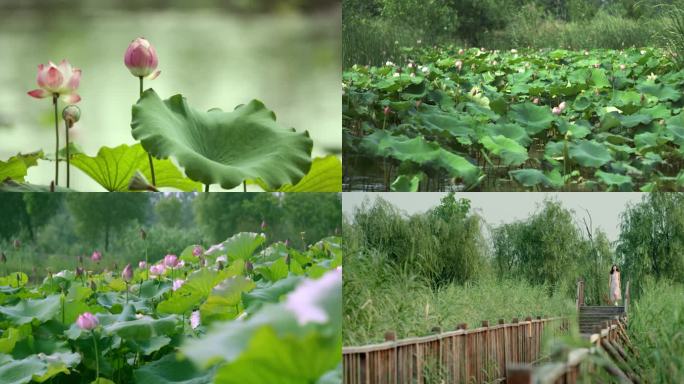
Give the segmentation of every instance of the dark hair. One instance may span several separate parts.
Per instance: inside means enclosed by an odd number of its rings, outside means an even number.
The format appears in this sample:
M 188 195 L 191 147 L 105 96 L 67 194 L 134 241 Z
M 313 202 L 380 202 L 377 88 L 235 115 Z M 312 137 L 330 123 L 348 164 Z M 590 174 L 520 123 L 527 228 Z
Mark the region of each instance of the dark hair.
M 620 270 L 617 264 L 613 264 L 611 267 L 610 274 L 612 275 L 614 271 L 613 268 L 615 268 L 615 271 L 620 272 Z

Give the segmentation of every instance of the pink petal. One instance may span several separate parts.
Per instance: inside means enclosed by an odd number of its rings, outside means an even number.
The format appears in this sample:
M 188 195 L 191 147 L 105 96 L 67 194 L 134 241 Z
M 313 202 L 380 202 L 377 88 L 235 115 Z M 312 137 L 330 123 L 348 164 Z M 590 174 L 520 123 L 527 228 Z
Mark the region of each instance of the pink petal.
M 160 74 L 161 72 L 161 70 L 157 70 L 150 74 L 147 79 L 152 80 L 156 79 Z
M 56 90 L 63 84 L 64 78 L 60 70 L 56 67 L 50 67 L 47 72 L 45 79 L 45 83 L 47 88 Z
M 60 63 L 58 67 L 60 70 L 64 75 L 68 75 L 72 72 L 72 68 L 69 62 L 65 59 L 63 59 Z
M 81 98 L 78 94 L 74 93 L 60 97 L 60 99 L 69 104 L 74 104 L 78 103 L 81 99 Z
M 45 90 L 41 89 L 38 89 L 30 91 L 27 94 L 35 98 L 41 99 L 42 98 L 50 97 L 52 94 L 49 92 Z
M 76 90 L 80 84 L 81 70 L 82 69 L 74 68 L 73 73 L 68 83 L 68 87 L 72 90 Z
M 45 76 L 47 73 L 43 64 L 38 65 L 37 82 L 40 87 L 45 87 Z

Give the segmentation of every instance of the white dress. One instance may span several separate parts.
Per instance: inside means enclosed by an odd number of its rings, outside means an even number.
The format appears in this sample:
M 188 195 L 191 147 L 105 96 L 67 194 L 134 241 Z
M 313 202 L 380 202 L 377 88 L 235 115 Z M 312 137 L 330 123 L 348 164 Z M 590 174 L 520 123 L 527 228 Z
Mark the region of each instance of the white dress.
M 621 299 L 620 280 L 619 272 L 615 272 L 610 275 L 610 296 L 612 301 L 616 301 Z

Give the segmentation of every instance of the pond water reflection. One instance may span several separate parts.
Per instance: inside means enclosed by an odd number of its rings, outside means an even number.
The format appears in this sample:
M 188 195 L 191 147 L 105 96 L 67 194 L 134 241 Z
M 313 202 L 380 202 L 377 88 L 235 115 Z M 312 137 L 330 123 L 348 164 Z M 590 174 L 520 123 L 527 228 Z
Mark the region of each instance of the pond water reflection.
M 340 72 L 340 10 L 312 16 L 293 13 L 282 15 L 237 16 L 222 11 L 196 10 L 191 11 L 99 12 L 87 16 L 62 13 L 39 14 L 23 11 L 0 17 L 0 159 L 5 159 L 19 152 L 29 152 L 41 149 L 53 153 L 54 136 L 51 104 L 48 99 L 36 100 L 25 93 L 34 88 L 37 65 L 51 60 L 57 62 L 65 58 L 83 71 L 80 88 L 82 117 L 72 135 L 76 143 L 89 155 L 94 155 L 100 147 L 135 142 L 130 133 L 131 106 L 137 99 L 138 83 L 123 64 L 123 55 L 130 41 L 142 35 L 155 45 L 159 58 L 160 78 L 146 82 L 146 87 L 153 87 L 164 99 L 181 92 L 193 107 L 206 110 L 215 107 L 229 110 L 254 98 L 260 99 L 275 112 L 283 125 L 309 131 L 314 141 L 314 157 L 341 151 Z M 29 169 L 28 181 L 36 184 L 49 184 L 53 174 L 52 164 L 41 162 L 40 166 Z M 79 190 L 103 190 L 78 170 L 72 170 L 72 187 Z

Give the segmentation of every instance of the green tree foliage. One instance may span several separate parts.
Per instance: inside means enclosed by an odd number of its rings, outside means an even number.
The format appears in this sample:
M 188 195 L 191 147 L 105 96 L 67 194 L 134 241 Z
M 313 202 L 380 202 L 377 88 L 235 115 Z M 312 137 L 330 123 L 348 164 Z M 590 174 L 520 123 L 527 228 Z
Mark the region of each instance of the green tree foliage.
M 25 193 L 23 196 L 24 203 L 27 215 L 27 224 L 30 238 L 34 239 L 35 230 L 45 225 L 58 211 L 63 205 L 63 199 L 58 195 L 47 193 Z
M 481 218 L 470 210 L 469 200 L 457 200 L 453 193 L 443 197 L 441 205 L 423 214 L 407 216 L 383 199 L 379 198 L 372 203 L 363 205 L 354 212 L 354 226 L 361 239 L 360 244 L 363 248 L 372 250 L 396 265 L 407 269 L 428 280 L 433 287 L 443 286 L 453 282 L 462 283 L 477 277 L 485 267 L 485 241 L 481 231 Z
M 28 222 L 28 215 L 26 211 L 26 207 L 22 198 L 21 194 L 15 193 L 6 193 L 0 200 L 0 212 L 2 212 L 2 219 L 0 219 L 0 238 L 6 240 L 10 240 L 17 237 L 21 234 L 22 229 L 27 228 Z
M 105 250 L 109 250 L 111 236 L 133 222 L 142 222 L 146 219 L 150 202 L 149 195 L 143 194 L 111 193 L 83 193 L 67 195 L 67 206 L 71 215 L 75 218 L 76 232 L 84 239 L 91 239 L 93 245 L 103 246 Z
M 572 212 L 564 208 L 559 201 L 545 200 L 540 210 L 522 222 L 503 225 L 493 230 L 495 259 L 500 275 L 524 276 L 528 281 L 534 284 L 547 283 L 555 287 L 561 280 L 569 278 L 574 279 L 575 267 L 574 262 L 581 253 L 583 246 L 581 235 L 573 220 Z
M 622 275 L 627 275 L 631 279 L 633 289 L 640 294 L 644 278 L 650 275 L 657 279 L 666 278 L 678 282 L 684 282 L 684 195 L 671 193 L 653 193 L 645 196 L 640 203 L 630 206 L 622 215 L 621 230 L 616 251 L 624 266 Z
M 158 200 L 154 205 L 154 210 L 157 217 L 161 224 L 170 228 L 177 228 L 182 224 L 183 218 L 183 202 L 178 198 L 174 196 L 170 196 Z

